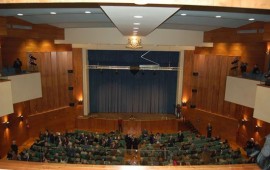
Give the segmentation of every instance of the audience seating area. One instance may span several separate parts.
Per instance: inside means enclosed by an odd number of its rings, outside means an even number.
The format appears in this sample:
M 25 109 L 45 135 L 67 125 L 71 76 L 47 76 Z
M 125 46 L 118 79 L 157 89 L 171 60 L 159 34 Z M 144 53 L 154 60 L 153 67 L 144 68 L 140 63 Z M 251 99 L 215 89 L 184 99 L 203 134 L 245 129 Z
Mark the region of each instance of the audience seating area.
M 183 165 L 230 164 L 237 164 L 246 163 L 246 161 L 241 155 L 240 150 L 232 150 L 226 140 L 223 142 L 218 138 L 207 138 L 189 131 L 182 132 L 183 136 L 182 141 L 179 142 L 178 133 L 172 134 L 150 134 L 145 130 L 139 138 L 140 144 L 138 150 L 126 150 L 125 135 L 115 132 L 107 133 L 96 133 L 78 130 L 74 132 L 70 133 L 50 133 L 47 131 L 41 134 L 38 140 L 29 148 L 24 149 L 15 159 L 24 161 L 45 162 L 81 164 L 110 165 L 162 165 Z M 8 159 L 14 159 L 13 155 L 8 155 Z

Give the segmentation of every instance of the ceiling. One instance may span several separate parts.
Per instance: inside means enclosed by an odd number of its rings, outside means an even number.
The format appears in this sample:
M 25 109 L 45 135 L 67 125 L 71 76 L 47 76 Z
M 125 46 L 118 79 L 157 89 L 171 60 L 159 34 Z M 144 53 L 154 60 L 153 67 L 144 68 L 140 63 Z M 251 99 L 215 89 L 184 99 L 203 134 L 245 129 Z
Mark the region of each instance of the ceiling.
M 124 35 L 131 35 L 134 27 L 135 27 L 133 23 L 137 21 L 133 20 L 133 15 L 145 15 L 147 19 L 139 21 L 140 25 L 135 26 L 139 28 L 138 35 L 145 36 L 157 28 L 166 29 L 179 29 L 186 30 L 207 31 L 223 27 L 235 28 L 255 21 L 259 21 L 270 22 L 270 12 L 266 10 L 261 11 L 259 10 L 248 11 L 235 9 L 229 10 L 226 8 L 206 8 L 202 7 L 198 8 L 179 7 L 166 7 L 122 6 L 118 7 L 118 6 L 103 6 L 99 7 L 94 7 L 84 8 L 80 7 L 76 8 L 68 7 L 70 8 L 63 8 L 59 7 L 55 8 L 44 8 L 40 7 L 36 8 L 10 8 L 0 9 L 0 16 L 13 16 L 35 24 L 48 24 L 62 28 L 83 28 L 116 27 Z M 24 16 L 18 16 L 17 13 L 22 13 Z M 247 19 L 254 18 L 255 20 L 251 21 Z M 50 12 L 56 12 L 53 16 Z M 92 13 L 85 13 L 85 11 L 89 11 Z M 216 18 L 216 16 L 221 16 L 220 18 Z

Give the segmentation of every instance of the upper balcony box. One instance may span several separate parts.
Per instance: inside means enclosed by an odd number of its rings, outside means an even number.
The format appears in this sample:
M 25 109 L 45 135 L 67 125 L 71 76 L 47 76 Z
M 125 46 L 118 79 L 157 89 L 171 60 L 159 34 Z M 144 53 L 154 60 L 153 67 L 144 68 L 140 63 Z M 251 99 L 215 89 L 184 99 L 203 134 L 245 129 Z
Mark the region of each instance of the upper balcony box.
M 0 116 L 6 115 L 14 112 L 13 107 L 12 96 L 11 85 L 11 81 L 7 80 L 1 80 L 0 78 L 0 95 L 1 93 L 0 102 Z
M 254 108 L 255 104 L 256 90 L 258 84 L 260 84 L 260 81 L 253 80 L 244 78 L 227 76 L 226 85 L 225 97 L 225 101 L 226 101 L 249 107 L 252 108 Z
M 42 91 L 41 80 L 41 76 L 39 72 L 34 72 L 36 73 L 30 73 L 15 75 L 4 77 L 2 77 L 11 81 L 11 85 L 12 95 L 13 104 L 17 103 L 34 99 L 43 97 L 42 96 Z

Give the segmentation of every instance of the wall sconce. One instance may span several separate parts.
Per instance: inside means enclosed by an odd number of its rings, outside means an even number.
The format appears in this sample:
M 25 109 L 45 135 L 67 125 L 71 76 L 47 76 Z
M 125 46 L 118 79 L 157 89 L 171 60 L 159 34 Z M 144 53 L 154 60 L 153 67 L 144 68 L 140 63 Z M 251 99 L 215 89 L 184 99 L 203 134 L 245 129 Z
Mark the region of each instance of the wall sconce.
M 182 106 L 187 106 L 187 101 L 182 101 Z
M 256 125 L 255 127 L 255 131 L 258 132 L 259 130 L 260 128 L 261 130 L 261 126 L 260 125 Z
M 268 48 L 266 52 L 267 56 L 268 55 L 270 54 L 270 48 Z
M 83 100 L 80 99 L 78 102 L 78 105 L 82 105 L 83 104 Z
M 25 116 L 21 115 L 17 117 L 21 120 L 19 121 L 23 121 L 24 117 Z
M 11 122 L 7 121 L 2 123 L 4 124 L 6 128 L 8 128 L 10 123 Z
M 241 124 L 243 125 L 249 120 L 247 120 L 243 118 L 241 121 Z

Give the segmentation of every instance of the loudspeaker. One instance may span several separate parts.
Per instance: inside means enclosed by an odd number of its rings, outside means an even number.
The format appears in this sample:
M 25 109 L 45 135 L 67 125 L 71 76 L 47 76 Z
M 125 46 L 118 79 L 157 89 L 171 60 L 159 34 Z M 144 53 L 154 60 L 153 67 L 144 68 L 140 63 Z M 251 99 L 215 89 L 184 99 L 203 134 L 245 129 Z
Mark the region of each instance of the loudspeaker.
M 73 90 L 73 87 L 71 86 L 67 88 L 69 89 L 67 90 Z
M 74 107 L 75 105 L 75 103 L 74 102 L 70 102 L 69 105 L 70 107 Z
M 191 104 L 190 107 L 191 108 L 196 108 L 196 105 L 195 104 Z
M 73 70 L 68 70 L 68 73 L 73 73 Z
M 134 75 L 136 75 L 139 71 L 139 66 L 130 66 L 130 72 Z
M 193 72 L 193 76 L 198 76 L 200 74 L 197 72 Z
M 194 93 L 197 93 L 197 89 L 192 89 L 193 94 Z

